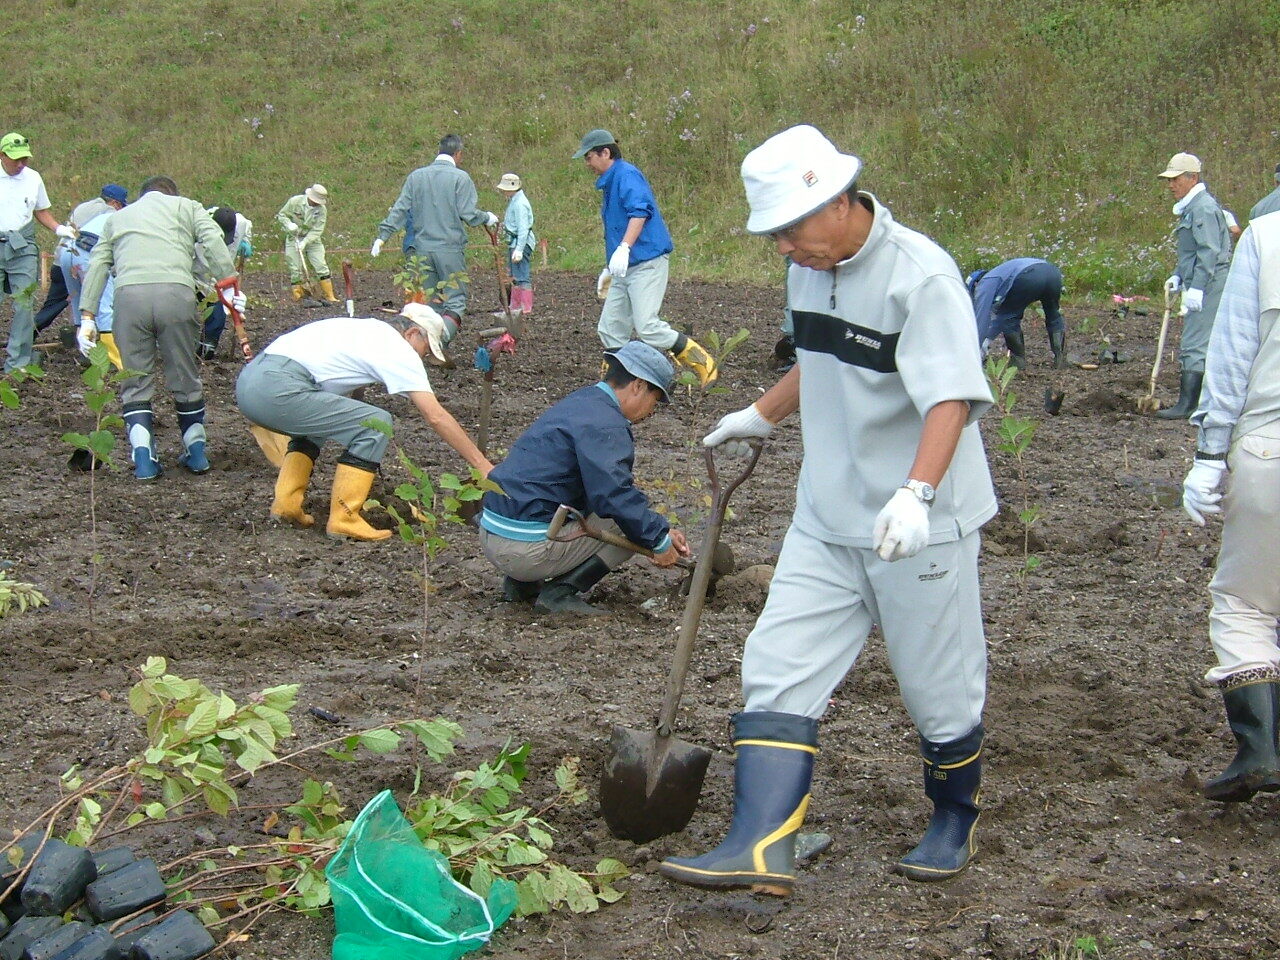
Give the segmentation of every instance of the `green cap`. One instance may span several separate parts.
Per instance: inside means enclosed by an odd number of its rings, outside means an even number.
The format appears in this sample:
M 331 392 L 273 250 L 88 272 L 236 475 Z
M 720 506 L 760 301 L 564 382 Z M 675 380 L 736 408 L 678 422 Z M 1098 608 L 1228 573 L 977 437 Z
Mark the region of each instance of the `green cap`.
M 0 151 L 13 160 L 32 157 L 29 140 L 19 132 L 10 132 L 0 139 Z
M 605 129 L 595 129 L 588 132 L 582 139 L 578 151 L 573 154 L 573 159 L 581 158 L 589 151 L 617 142 L 613 135 Z

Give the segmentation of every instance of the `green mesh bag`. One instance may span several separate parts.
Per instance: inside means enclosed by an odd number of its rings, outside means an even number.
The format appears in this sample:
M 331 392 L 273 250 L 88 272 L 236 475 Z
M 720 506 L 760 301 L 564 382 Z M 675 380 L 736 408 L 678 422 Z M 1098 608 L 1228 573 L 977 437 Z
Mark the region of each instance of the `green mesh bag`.
M 424 847 L 388 790 L 373 798 L 359 815 L 343 845 L 326 867 L 336 916 L 336 933 L 332 953 L 333 960 L 454 960 L 487 944 L 494 931 L 511 915 L 516 905 L 515 885 L 496 878 L 486 899 L 453 880 L 446 858 Z

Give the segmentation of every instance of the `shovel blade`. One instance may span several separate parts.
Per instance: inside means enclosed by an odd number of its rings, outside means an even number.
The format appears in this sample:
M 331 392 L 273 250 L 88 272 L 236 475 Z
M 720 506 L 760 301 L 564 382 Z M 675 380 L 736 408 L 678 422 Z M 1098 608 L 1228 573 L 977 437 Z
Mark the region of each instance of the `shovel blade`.
M 643 843 L 683 830 L 696 810 L 711 751 L 672 737 L 661 737 L 654 731 L 640 732 L 616 726 L 612 730 L 611 749 L 601 778 L 600 805 L 605 820 L 613 836 L 637 843 Z

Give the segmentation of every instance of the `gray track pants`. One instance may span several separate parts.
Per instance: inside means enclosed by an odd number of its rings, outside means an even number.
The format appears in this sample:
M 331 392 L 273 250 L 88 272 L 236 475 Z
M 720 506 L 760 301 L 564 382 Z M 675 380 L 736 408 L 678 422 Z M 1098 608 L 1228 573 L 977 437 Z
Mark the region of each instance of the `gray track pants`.
M 196 311 L 197 297 L 193 288 L 177 283 L 146 283 L 115 287 L 113 308 L 114 314 L 112 331 L 124 368 L 141 374 L 123 382 L 120 391 L 121 405 L 152 402 L 155 390 L 155 373 L 157 356 L 162 363 L 167 386 L 177 405 L 196 403 L 202 399 L 202 387 L 196 360 L 196 349 L 200 331 L 200 322 Z
M 668 282 L 669 268 L 669 254 L 629 267 L 626 277 L 613 279 L 599 318 L 597 330 L 605 350 L 617 350 L 634 337 L 659 350 L 670 350 L 678 338 L 678 332 L 659 316 Z
M 741 667 L 746 712 L 771 711 L 819 718 L 825 710 L 832 692 L 856 661 L 874 622 L 880 625 L 901 696 L 920 734 L 932 742 L 948 742 L 966 735 L 980 722 L 985 698 L 986 653 L 977 576 L 979 537 L 976 531 L 959 540 L 928 546 L 914 557 L 890 563 L 880 560 L 872 550 L 828 544 L 800 531 L 793 525 L 787 534 L 764 609 L 746 642 Z
M 1181 372 L 1205 372 L 1207 350 L 1218 308 L 1225 287 L 1227 271 L 1224 267 L 1210 282 L 1204 293 L 1202 310 L 1188 313 L 1183 319 L 1183 328 L 1179 346 L 1179 359 Z
M 34 228 L 31 228 L 31 239 L 20 253 L 12 253 L 9 242 L 0 242 L 0 301 L 6 289 L 13 301 L 13 316 L 7 348 L 7 358 L 4 365 L 5 373 L 35 363 L 33 343 L 35 336 L 34 313 L 34 297 L 38 284 L 39 252 L 34 240 Z
M 376 419 L 390 425 L 392 418 L 387 411 L 347 396 L 322 391 L 303 365 L 281 355 L 259 354 L 242 371 L 236 382 L 236 399 L 241 412 L 252 422 L 273 431 L 295 438 L 305 438 L 321 447 L 327 439 L 339 442 L 351 455 L 374 464 L 381 463 L 390 438 L 376 430 L 362 425 L 367 420 Z
M 635 555 L 630 551 L 586 537 L 566 542 L 546 540 L 536 541 L 516 541 L 492 533 L 481 526 L 479 533 L 480 544 L 484 554 L 499 571 L 516 580 L 527 582 L 538 582 L 566 573 L 593 556 L 598 556 L 612 571 Z M 587 518 L 593 525 L 610 532 L 621 534 L 619 527 L 611 520 L 601 519 L 593 514 Z

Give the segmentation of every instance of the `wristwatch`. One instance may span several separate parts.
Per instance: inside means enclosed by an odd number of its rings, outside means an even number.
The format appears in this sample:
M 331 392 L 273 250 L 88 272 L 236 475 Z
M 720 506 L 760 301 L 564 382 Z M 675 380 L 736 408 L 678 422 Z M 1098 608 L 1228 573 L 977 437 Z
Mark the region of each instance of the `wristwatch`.
M 902 487 L 911 491 L 925 506 L 932 506 L 935 499 L 935 488 L 926 482 L 910 478 L 903 483 Z

